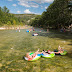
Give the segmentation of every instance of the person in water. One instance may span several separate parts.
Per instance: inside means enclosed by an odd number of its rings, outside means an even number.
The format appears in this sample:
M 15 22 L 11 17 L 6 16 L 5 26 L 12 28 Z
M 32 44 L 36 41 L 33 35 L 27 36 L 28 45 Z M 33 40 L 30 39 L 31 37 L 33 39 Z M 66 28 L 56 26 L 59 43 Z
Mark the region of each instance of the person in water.
M 33 30 L 34 31 L 35 31 L 34 27 Z
M 16 27 L 16 31 L 17 33 L 17 29 Z
M 31 58 L 31 59 L 35 57 L 37 54 L 41 54 L 43 52 L 39 52 L 39 48 L 38 51 L 37 51 L 31 55 L 28 55 L 31 53 L 27 53 L 26 56 L 27 58 Z
M 58 50 L 54 50 L 55 55 L 56 54 L 59 54 L 59 56 L 61 52 L 62 54 L 64 51 L 59 45 Z
M 49 50 L 47 51 L 43 50 L 43 52 L 42 50 L 43 54 L 49 54 L 54 53 L 60 55 L 60 53 L 63 53 L 64 51 L 59 45 L 58 50 L 54 50 L 54 52 Z
M 51 50 L 46 51 L 43 49 L 42 53 L 45 54 L 50 54 L 54 52 L 49 51 Z

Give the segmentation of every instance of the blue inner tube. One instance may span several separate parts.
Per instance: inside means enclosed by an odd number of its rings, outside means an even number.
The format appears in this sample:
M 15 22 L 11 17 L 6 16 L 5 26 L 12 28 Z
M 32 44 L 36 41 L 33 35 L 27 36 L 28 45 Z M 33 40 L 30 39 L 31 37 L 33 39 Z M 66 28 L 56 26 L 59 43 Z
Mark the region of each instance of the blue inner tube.
M 26 30 L 26 32 L 29 32 L 29 30 Z
M 55 56 L 55 54 L 54 53 L 48 54 L 43 54 L 42 52 L 41 56 L 45 58 L 51 58 Z
M 41 54 L 38 54 L 32 59 L 25 57 L 24 56 L 25 60 L 29 61 L 33 61 L 38 60 L 41 56 Z

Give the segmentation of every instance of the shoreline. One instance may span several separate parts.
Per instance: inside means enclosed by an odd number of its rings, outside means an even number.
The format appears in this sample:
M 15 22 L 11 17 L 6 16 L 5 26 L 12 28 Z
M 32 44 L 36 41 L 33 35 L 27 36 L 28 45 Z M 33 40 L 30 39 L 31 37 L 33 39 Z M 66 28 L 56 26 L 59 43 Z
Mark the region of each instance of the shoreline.
M 20 29 L 25 29 L 32 28 L 32 26 L 25 25 L 27 26 L 18 26 L 12 27 L 14 26 L 8 27 L 3 27 L 5 26 L 1 27 L 0 26 L 0 30 L 7 30 L 10 29 L 8 30 L 13 29 L 17 29 L 15 28 Z

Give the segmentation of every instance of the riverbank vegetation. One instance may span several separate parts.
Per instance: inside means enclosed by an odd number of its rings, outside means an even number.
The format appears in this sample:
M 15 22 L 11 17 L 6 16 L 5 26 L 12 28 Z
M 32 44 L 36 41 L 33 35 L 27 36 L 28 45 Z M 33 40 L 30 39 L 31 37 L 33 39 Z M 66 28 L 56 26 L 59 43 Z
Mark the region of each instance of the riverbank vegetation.
M 7 28 L 11 27 L 15 26 L 14 27 L 18 25 L 18 26 L 21 25 L 19 26 L 28 25 L 29 22 L 31 18 L 33 18 L 37 15 L 33 14 L 14 14 L 10 13 L 8 8 L 6 6 L 2 7 L 4 8 L 0 7 L 0 27 L 3 26 Z
M 71 26 L 72 20 L 72 1 L 68 0 L 54 0 L 54 2 L 46 9 L 47 10 L 43 12 L 42 15 L 39 15 L 29 23 L 33 26 L 39 27 L 46 28 L 48 28 L 59 29 L 63 27 L 65 27 L 65 28 L 69 26 L 70 24 Z

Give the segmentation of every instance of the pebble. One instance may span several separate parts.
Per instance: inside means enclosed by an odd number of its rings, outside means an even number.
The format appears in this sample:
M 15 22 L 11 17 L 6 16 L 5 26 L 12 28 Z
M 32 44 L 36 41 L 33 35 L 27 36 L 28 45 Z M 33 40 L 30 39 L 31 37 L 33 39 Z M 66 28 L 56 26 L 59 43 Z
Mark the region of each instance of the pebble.
M 2 67 L 2 64 L 0 62 L 0 67 Z
M 64 43 L 67 41 L 60 41 Z
M 12 47 L 11 49 L 13 49 Z

